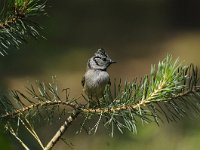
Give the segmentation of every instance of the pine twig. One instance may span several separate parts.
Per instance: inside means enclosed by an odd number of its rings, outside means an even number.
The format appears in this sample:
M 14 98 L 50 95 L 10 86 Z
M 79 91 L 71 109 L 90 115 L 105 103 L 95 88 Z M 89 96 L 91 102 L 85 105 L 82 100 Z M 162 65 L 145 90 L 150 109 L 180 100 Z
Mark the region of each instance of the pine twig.
M 9 130 L 9 133 L 13 135 L 15 138 L 22 146 L 25 150 L 30 150 L 26 144 L 17 136 L 12 127 L 9 127 L 8 132 Z M 7 126 L 7 128 L 8 128 L 8 127 Z
M 61 101 L 50 101 L 40 102 L 27 106 L 24 107 L 20 109 L 18 109 L 13 112 L 7 113 L 3 115 L 0 116 L 0 118 L 5 118 L 14 117 L 20 114 L 26 113 L 25 112 L 35 108 L 47 106 L 53 106 L 58 105 L 69 106 L 73 108 L 74 108 L 78 107 L 74 104 L 70 102 L 63 101 L 59 100 Z
M 42 28 L 36 23 L 34 21 L 31 17 L 34 16 L 46 15 L 45 10 L 45 4 L 44 0 L 2 0 L 1 2 L 0 0 L 0 4 L 4 3 L 4 6 L 0 5 L 0 9 L 2 9 L 0 13 L 0 54 L 4 56 L 5 55 L 7 54 L 8 49 L 14 48 L 13 47 L 18 49 L 20 45 L 26 43 L 28 38 L 33 38 L 37 39 L 38 37 L 42 37 L 39 32 Z
M 123 105 L 118 106 L 114 107 L 106 108 L 81 108 L 81 111 L 84 113 L 93 113 L 97 114 L 108 113 L 113 113 L 126 110 L 126 111 L 128 110 L 132 110 L 142 108 L 140 107 L 145 106 L 151 103 L 163 101 L 164 102 L 169 102 L 171 100 L 177 99 L 177 98 L 186 96 L 190 94 L 191 93 L 200 92 L 200 91 L 199 87 L 198 89 L 190 90 L 186 92 L 180 94 L 174 97 L 168 98 L 170 99 L 164 99 L 154 100 L 147 98 L 149 99 L 144 99 L 140 100 L 137 104 Z
M 40 139 L 35 131 L 28 120 L 26 118 L 25 120 L 28 125 L 29 126 L 26 125 L 24 121 L 20 118 L 19 118 L 21 122 L 23 125 L 27 130 L 35 139 L 39 144 L 43 150 L 44 148 L 44 147 Z
M 80 111 L 77 111 L 75 112 L 67 118 L 67 119 L 64 123 L 59 129 L 53 137 L 49 142 L 45 148 L 43 149 L 46 150 L 51 150 L 54 146 L 59 140 L 62 136 L 72 123 L 78 116 L 80 113 Z

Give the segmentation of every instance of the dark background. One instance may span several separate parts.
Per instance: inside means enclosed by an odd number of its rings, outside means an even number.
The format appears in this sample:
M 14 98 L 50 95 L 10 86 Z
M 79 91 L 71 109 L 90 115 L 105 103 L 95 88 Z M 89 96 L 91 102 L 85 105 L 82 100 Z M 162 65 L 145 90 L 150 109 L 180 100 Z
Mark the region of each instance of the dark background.
M 80 82 L 85 70 L 87 61 L 98 48 L 104 47 L 112 59 L 119 62 L 109 68 L 109 71 L 112 82 L 114 78 L 122 78 L 130 81 L 136 77 L 139 77 L 149 73 L 150 68 L 150 64 L 156 64 L 168 54 L 172 54 L 174 58 L 179 57 L 187 63 L 193 63 L 200 65 L 199 55 L 200 53 L 200 1 L 196 0 L 117 0 L 61 0 L 57 1 L 49 0 L 47 3 L 47 17 L 40 17 L 36 19 L 44 28 L 41 33 L 47 38 L 36 41 L 32 40 L 27 44 L 22 46 L 20 50 L 10 50 L 8 56 L 0 58 L 0 82 L 3 88 L 7 88 L 24 90 L 24 85 L 29 81 L 42 80 L 47 81 L 51 81 L 51 76 L 56 75 L 62 89 L 69 86 L 71 97 L 80 97 L 82 90 Z M 160 128 L 153 124 L 140 126 L 137 135 L 131 135 L 127 133 L 123 135 L 117 135 L 113 138 L 109 137 L 107 133 L 99 133 L 94 136 L 90 136 L 83 134 L 75 136 L 71 135 L 66 136 L 74 145 L 75 149 L 95 150 L 100 149 L 108 150 L 113 149 L 117 150 L 126 149 L 147 149 L 178 150 L 199 150 L 200 127 L 198 119 L 190 120 L 186 119 L 177 123 L 167 124 L 169 123 L 162 124 Z M 59 125 L 45 127 L 41 129 L 44 135 L 52 131 L 51 135 L 56 131 Z M 54 149 L 66 149 L 66 145 L 61 142 Z

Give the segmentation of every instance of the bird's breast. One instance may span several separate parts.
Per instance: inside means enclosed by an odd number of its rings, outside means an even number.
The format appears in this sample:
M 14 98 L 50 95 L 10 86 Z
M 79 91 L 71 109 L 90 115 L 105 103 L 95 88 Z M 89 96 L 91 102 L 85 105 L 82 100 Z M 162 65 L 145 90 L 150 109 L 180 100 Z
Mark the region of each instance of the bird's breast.
M 108 84 L 109 80 L 109 75 L 106 71 L 102 71 L 88 70 L 85 75 L 85 78 L 87 86 L 96 87 L 103 85 L 104 85 Z

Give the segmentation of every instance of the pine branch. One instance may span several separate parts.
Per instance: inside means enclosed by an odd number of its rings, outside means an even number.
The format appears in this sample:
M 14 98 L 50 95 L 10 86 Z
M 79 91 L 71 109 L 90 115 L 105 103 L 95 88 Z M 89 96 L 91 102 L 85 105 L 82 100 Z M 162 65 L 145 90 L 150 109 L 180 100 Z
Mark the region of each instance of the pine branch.
M 40 139 L 35 131 L 33 127 L 27 119 L 26 118 L 24 122 L 20 117 L 19 119 L 20 121 L 26 129 L 34 138 L 39 144 L 43 150 L 44 148 L 44 147 Z
M 101 101 L 100 105 L 96 104 L 90 108 L 83 108 L 81 111 L 91 117 L 95 116 L 99 116 L 99 119 L 103 120 L 103 118 L 107 121 L 103 124 L 106 126 L 110 126 L 112 131 L 111 135 L 113 135 L 114 128 L 117 127 L 120 132 L 123 132 L 123 129 L 127 129 L 133 132 L 137 132 L 136 127 L 136 121 L 137 123 L 139 118 L 143 123 L 155 122 L 159 125 L 159 120 L 163 121 L 162 116 L 165 116 L 168 122 L 173 121 L 179 120 L 187 115 L 191 116 L 193 115 L 199 114 L 200 110 L 199 103 L 200 105 L 200 91 L 198 79 L 198 69 L 192 65 L 188 66 L 184 66 L 180 63 L 178 58 L 174 63 L 171 56 L 167 56 L 163 61 L 159 62 L 157 70 L 155 66 L 152 66 L 150 75 L 144 77 L 138 84 L 138 80 L 128 83 L 126 81 L 123 89 L 120 82 L 118 86 L 115 85 L 114 89 L 115 97 L 110 94 L 111 92 L 109 88 L 105 91 L 104 97 Z M 96 132 L 96 128 L 90 128 L 90 133 Z
M 164 123 L 164 118 L 169 122 L 179 120 L 186 116 L 192 118 L 200 115 L 200 89 L 198 75 L 198 69 L 194 65 L 186 66 L 182 64 L 179 60 L 173 61 L 171 56 L 167 56 L 163 61 L 159 62 L 158 66 L 152 65 L 150 74 L 139 80 L 136 79 L 131 82 L 126 82 L 122 85 L 121 79 L 118 84 L 115 80 L 113 95 L 109 86 L 105 90 L 104 97 L 99 100 L 99 103 L 90 100 L 85 97 L 86 103 L 81 103 L 77 101 L 79 100 L 74 98 L 70 99 L 67 89 L 65 95 L 62 97 L 54 77 L 52 83 L 47 84 L 42 82 L 37 81 L 35 85 L 31 85 L 26 88 L 27 92 L 13 91 L 10 92 L 9 96 L 3 96 L 0 100 L 0 111 L 2 115 L 0 117 L 0 124 L 5 128 L 10 124 L 18 128 L 20 119 L 21 123 L 38 143 L 42 149 L 51 149 L 59 141 L 66 130 L 70 127 L 72 123 L 78 116 L 82 115 L 84 119 L 79 131 L 80 133 L 84 128 L 89 134 L 96 133 L 101 123 L 105 126 L 109 128 L 113 137 L 116 127 L 122 134 L 125 129 L 137 134 L 137 124 L 140 120 L 144 123 L 156 122 L 159 126 L 160 121 Z M 51 121 L 56 112 L 60 117 L 68 118 L 66 120 L 46 146 L 43 145 L 41 140 L 36 133 L 34 129 L 34 120 L 40 120 L 39 119 Z M 12 128 L 8 128 L 8 131 L 15 134 L 17 139 L 21 139 L 23 141 L 16 133 Z M 93 121 L 96 119 L 95 123 L 91 128 L 91 118 Z
M 99 114 L 106 113 L 115 113 L 115 112 L 127 110 L 130 111 L 133 109 L 138 109 L 143 106 L 145 106 L 152 103 L 161 102 L 161 101 L 164 102 L 170 102 L 170 100 L 172 100 L 182 98 L 195 93 L 200 93 L 200 88 L 198 88 L 196 89 L 187 91 L 183 93 L 177 95 L 173 97 L 171 97 L 167 99 L 160 99 L 156 100 L 150 99 L 150 101 L 148 97 L 148 99 L 139 100 L 141 101 L 135 104 L 124 105 L 120 105 L 115 107 L 113 106 L 114 107 L 100 108 L 84 108 L 80 110 L 84 112 L 85 113 L 95 113 Z
M 76 104 L 70 102 L 64 101 L 44 101 L 46 102 L 41 102 L 35 103 L 31 105 L 25 106 L 20 109 L 16 109 L 12 112 L 8 113 L 5 114 L 0 116 L 0 118 L 5 118 L 3 119 L 7 118 L 12 117 L 10 118 L 17 116 L 21 114 L 25 114 L 25 113 L 34 109 L 39 109 L 37 108 L 44 109 L 44 107 L 47 107 L 59 105 L 68 106 L 74 108 L 74 109 L 77 108 Z
M 28 146 L 18 137 L 12 128 L 8 128 L 10 129 L 8 130 L 10 133 L 11 134 L 15 137 L 18 142 L 22 145 L 25 150 L 29 150 Z
M 81 112 L 77 111 L 76 112 L 68 117 L 64 123 L 56 133 L 53 138 L 52 138 L 44 149 L 44 150 L 48 150 L 52 149 L 54 145 L 58 142 L 61 137 L 69 127 L 72 123 L 78 116 L 80 113 Z
M 41 28 L 38 24 L 33 21 L 32 17 L 38 16 L 45 15 L 45 2 L 42 0 L 4 0 L 0 2 L 1 6 L 0 7 L 2 10 L 0 14 L 0 52 L 3 56 L 8 53 L 6 52 L 13 47 L 18 49 L 20 45 L 27 42 L 27 40 L 31 37 L 36 39 L 41 36 L 39 32 Z

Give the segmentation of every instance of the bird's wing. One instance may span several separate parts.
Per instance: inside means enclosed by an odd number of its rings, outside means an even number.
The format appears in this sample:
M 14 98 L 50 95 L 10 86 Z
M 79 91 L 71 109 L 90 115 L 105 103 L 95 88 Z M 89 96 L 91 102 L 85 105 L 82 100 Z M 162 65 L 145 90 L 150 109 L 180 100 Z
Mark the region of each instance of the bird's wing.
M 81 81 L 81 85 L 84 86 L 85 84 L 85 76 L 83 76 Z

